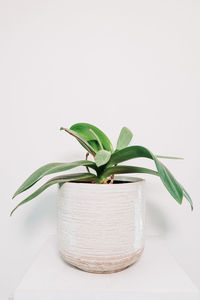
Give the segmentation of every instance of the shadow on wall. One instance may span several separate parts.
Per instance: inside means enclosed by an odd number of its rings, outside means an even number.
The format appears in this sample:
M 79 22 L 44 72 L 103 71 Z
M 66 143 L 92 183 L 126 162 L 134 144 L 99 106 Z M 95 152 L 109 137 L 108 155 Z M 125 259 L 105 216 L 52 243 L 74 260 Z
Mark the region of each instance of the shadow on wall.
M 146 236 L 160 236 L 165 237 L 171 230 L 171 225 L 168 218 L 167 217 L 164 213 L 162 208 L 161 208 L 155 203 L 153 203 L 152 199 L 148 198 L 146 198 Z
M 178 206 L 178 205 L 166 190 L 164 186 L 155 179 L 154 178 L 146 180 L 145 185 L 144 195 L 146 202 L 146 236 L 159 236 L 164 238 L 170 235 L 176 231 L 174 215 L 171 212 L 173 205 Z
M 51 191 L 50 189 L 50 191 L 39 197 L 37 199 L 32 200 L 36 202 L 32 205 L 31 205 L 30 209 L 27 213 L 22 226 L 21 230 L 24 235 L 24 236 L 28 236 L 32 234 L 35 235 L 37 231 L 39 233 L 43 232 L 54 233 L 56 230 L 56 199 L 57 195 L 56 191 Z M 27 205 L 29 205 L 28 202 Z

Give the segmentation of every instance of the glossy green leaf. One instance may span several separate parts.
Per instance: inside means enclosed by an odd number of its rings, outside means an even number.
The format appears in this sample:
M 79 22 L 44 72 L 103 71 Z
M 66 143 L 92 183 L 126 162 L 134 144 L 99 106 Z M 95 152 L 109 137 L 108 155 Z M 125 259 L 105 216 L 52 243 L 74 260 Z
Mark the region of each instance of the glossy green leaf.
M 127 147 L 129 144 L 133 136 L 132 132 L 126 127 L 123 127 L 121 130 L 117 143 L 117 145 L 116 149 L 119 150 L 120 150 Z
M 154 175 L 159 176 L 158 172 L 155 171 L 147 168 L 145 168 L 134 166 L 129 166 L 123 165 L 119 166 L 120 165 L 112 167 L 106 169 L 101 176 L 99 180 L 101 182 L 102 179 L 107 177 L 113 174 L 118 174 L 135 173 L 142 173 Z
M 15 210 L 20 206 L 30 201 L 36 197 L 49 187 L 52 185 L 57 184 L 63 183 L 71 181 L 96 181 L 97 177 L 95 175 L 88 173 L 79 173 L 75 174 L 72 174 L 60 176 L 58 176 L 48 181 L 39 188 L 33 193 L 17 205 L 12 211 L 10 215 L 12 215 Z
M 163 183 L 169 192 L 178 203 L 180 204 L 182 203 L 183 193 L 182 187 L 180 185 L 177 181 L 165 166 L 158 160 L 156 156 L 152 154 L 149 150 L 144 147 L 140 146 L 131 146 L 114 153 L 113 153 L 106 167 L 110 167 L 119 163 L 126 161 L 130 159 L 142 157 L 148 158 L 154 160 L 157 169 L 160 177 Z
M 64 130 L 65 131 L 76 138 L 83 147 L 90 153 L 94 156 L 95 156 L 96 152 L 96 151 L 83 137 L 73 130 L 62 127 L 61 126 L 60 130 Z
M 106 164 L 109 160 L 111 156 L 111 153 L 109 151 L 103 150 L 99 150 L 101 151 L 98 151 L 95 157 L 95 161 L 97 166 L 99 167 Z
M 93 141 L 96 139 L 90 130 L 91 129 L 97 135 L 104 149 L 111 152 L 112 154 L 113 150 L 114 152 L 112 144 L 107 136 L 98 128 L 93 125 L 86 123 L 78 123 L 71 126 L 70 129 L 74 131 L 78 134 L 91 145 L 91 141 Z M 97 141 L 94 147 L 94 142 L 93 145 L 96 152 L 97 152 L 102 149 L 101 148 L 98 142 L 99 141 Z
M 90 130 L 90 131 L 96 140 L 101 150 L 103 150 L 103 146 L 101 142 L 101 141 L 96 133 L 91 129 Z
M 18 189 L 15 193 L 13 197 L 13 198 L 19 194 L 30 188 L 32 186 L 39 180 L 43 178 L 44 176 L 55 173 L 66 171 L 72 169 L 76 167 L 82 166 L 86 166 L 91 168 L 95 170 L 97 169 L 96 165 L 94 162 L 86 160 L 79 160 L 81 161 L 77 161 L 70 163 L 50 163 L 43 166 L 38 169 L 32 174 L 28 177 L 28 178 Z

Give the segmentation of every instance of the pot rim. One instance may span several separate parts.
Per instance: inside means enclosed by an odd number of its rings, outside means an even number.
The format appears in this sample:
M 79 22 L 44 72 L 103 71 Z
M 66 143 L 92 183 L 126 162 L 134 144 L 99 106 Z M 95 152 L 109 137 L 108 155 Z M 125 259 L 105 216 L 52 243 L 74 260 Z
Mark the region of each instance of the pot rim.
M 76 184 L 84 186 L 105 186 L 114 187 L 118 186 L 119 188 L 119 185 L 122 186 L 121 183 L 124 186 L 132 184 L 137 184 L 144 183 L 145 181 L 145 179 L 137 177 L 125 176 L 116 176 L 115 179 L 119 181 L 122 181 L 118 184 L 91 184 L 91 182 L 87 182 L 69 181 L 64 183 L 60 186 L 66 185 L 64 184 L 71 185 L 76 185 Z

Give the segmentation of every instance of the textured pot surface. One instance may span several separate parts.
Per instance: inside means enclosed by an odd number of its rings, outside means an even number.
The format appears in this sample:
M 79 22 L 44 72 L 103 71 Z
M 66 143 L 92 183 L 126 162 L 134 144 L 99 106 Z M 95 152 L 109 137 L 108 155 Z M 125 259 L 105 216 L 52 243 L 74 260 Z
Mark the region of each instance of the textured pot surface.
M 85 271 L 97 273 L 110 273 L 119 271 L 127 267 L 137 261 L 143 251 L 144 245 L 145 205 L 142 193 L 142 189 L 144 180 L 138 178 L 124 177 L 119 177 L 117 179 L 125 183 L 113 184 L 101 184 L 79 183 L 71 182 L 63 184 L 59 189 L 59 195 L 57 203 L 58 231 L 58 244 L 59 250 L 64 260 L 73 265 Z

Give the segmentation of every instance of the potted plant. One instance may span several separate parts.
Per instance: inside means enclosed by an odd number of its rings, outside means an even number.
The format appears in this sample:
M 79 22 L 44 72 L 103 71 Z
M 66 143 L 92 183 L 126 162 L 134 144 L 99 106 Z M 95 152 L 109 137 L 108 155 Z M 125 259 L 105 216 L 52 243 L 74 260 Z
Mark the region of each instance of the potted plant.
M 68 163 L 50 163 L 39 168 L 23 183 L 15 193 L 13 198 L 31 187 L 46 175 L 66 171 L 81 166 L 86 167 L 86 172 L 63 175 L 52 178 L 21 202 L 12 210 L 11 215 L 17 208 L 33 199 L 53 184 L 58 184 L 59 195 L 57 203 L 58 227 L 58 247 L 63 258 L 69 263 L 85 271 L 99 273 L 109 273 L 121 270 L 134 263 L 141 256 L 144 246 L 144 235 L 145 209 L 144 198 L 142 193 L 144 180 L 139 178 L 125 177 L 115 177 L 116 174 L 143 173 L 159 176 L 166 188 L 174 199 L 181 205 L 184 196 L 188 201 L 193 210 L 193 205 L 190 196 L 179 182 L 172 175 L 159 158 L 175 158 L 155 155 L 145 147 L 135 145 L 128 146 L 132 138 L 132 132 L 127 128 L 123 126 L 118 139 L 116 149 L 114 149 L 108 137 L 99 129 L 91 124 L 83 123 L 76 123 L 70 129 L 60 128 L 76 138 L 86 151 L 86 159 Z M 157 170 L 153 170 L 136 166 L 118 165 L 123 162 L 140 157 L 147 158 L 153 160 Z M 93 157 L 94 161 L 88 160 L 89 155 Z

